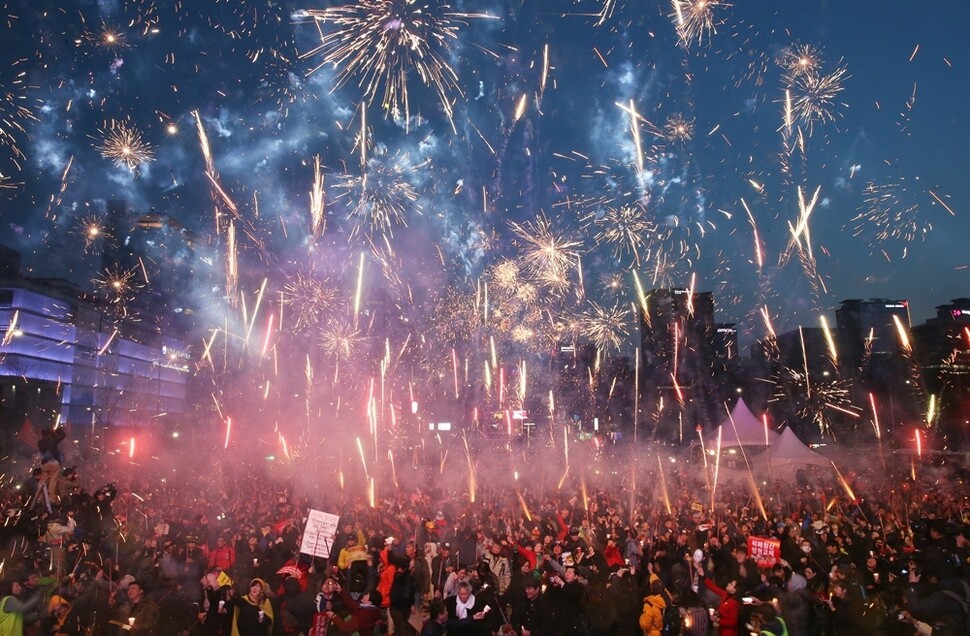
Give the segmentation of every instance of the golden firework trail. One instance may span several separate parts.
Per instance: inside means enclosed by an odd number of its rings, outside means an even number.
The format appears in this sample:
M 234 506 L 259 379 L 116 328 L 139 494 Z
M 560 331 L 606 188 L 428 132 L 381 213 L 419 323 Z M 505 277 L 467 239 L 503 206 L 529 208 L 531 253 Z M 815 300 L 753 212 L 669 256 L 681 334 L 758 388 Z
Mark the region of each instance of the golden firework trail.
M 0 345 L 5 347 L 11 343 L 13 339 L 20 331 L 18 324 L 19 320 L 19 309 L 14 311 L 11 318 L 4 335 L 2 342 Z
M 314 158 L 314 177 L 310 195 L 310 205 L 311 235 L 313 242 L 319 239 L 326 227 L 326 221 L 324 213 L 325 202 L 324 189 L 324 179 L 321 167 L 321 157 L 317 154 Z

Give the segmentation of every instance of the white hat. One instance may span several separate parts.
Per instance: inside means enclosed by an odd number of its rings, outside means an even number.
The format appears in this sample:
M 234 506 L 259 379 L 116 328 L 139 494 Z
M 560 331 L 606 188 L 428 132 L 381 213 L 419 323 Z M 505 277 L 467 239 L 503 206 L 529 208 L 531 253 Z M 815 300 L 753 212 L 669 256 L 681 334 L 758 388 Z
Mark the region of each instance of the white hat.
M 390 545 L 394 542 L 395 538 L 393 537 L 387 537 L 385 540 L 385 545 Z

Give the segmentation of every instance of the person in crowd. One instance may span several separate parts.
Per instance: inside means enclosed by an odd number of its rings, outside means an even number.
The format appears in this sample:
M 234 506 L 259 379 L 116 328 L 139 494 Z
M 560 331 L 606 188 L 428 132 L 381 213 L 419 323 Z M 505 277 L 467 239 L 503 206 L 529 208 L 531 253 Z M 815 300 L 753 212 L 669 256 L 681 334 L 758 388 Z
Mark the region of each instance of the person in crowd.
M 349 616 L 345 618 L 330 610 L 328 617 L 337 634 L 352 634 L 356 633 L 360 636 L 373 636 L 378 626 L 384 624 L 384 615 L 382 610 L 380 593 L 376 591 L 366 592 L 356 602 L 351 596 L 348 591 L 338 586 L 338 590 L 343 604 L 350 610 Z M 396 630 L 395 633 L 408 633 Z
M 420 636 L 445 636 L 445 626 L 448 620 L 449 613 L 445 603 L 441 600 L 436 599 L 430 604 L 429 611 L 429 618 L 424 622 Z M 523 633 L 522 636 L 528 636 Z
M 158 633 L 160 616 L 158 604 L 147 597 L 144 585 L 136 580 L 130 580 L 125 590 L 123 599 L 116 593 L 109 602 L 108 606 L 113 609 L 114 623 L 120 627 L 119 635 L 126 633 L 138 636 L 154 636 Z
M 0 633 L 11 636 L 24 636 L 24 615 L 38 606 L 42 599 L 42 592 L 38 590 L 26 597 L 25 591 L 21 581 L 17 580 L 0 581 Z
M 639 619 L 639 625 L 645 636 L 660 636 L 664 626 L 664 614 L 668 606 L 663 594 L 664 586 L 657 574 L 651 574 L 649 584 L 649 594 L 643 598 L 643 609 Z
M 447 610 L 446 633 L 450 636 L 485 636 L 485 618 L 492 609 L 483 599 L 473 594 L 472 584 L 466 581 L 458 583 L 456 595 L 446 598 L 445 603 Z
M 733 580 L 727 582 L 723 588 L 719 587 L 707 574 L 702 564 L 697 564 L 696 568 L 700 579 L 707 589 L 711 591 L 720 599 L 716 609 L 716 619 L 720 636 L 738 636 L 741 602 L 737 592 L 737 582 Z
M 270 589 L 269 584 L 264 580 L 256 578 L 250 581 L 246 593 L 242 595 L 237 595 L 231 590 L 225 606 L 231 610 L 231 636 L 268 636 L 274 633 L 273 626 L 276 619 L 274 606 L 269 597 Z

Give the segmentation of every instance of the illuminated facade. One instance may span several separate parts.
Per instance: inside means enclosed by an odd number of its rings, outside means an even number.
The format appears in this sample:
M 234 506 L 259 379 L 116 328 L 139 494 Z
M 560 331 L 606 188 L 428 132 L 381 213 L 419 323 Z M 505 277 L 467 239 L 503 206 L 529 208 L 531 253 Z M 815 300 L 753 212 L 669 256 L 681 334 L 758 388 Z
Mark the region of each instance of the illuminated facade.
M 3 416 L 6 442 L 27 417 L 38 428 L 60 423 L 69 425 L 81 435 L 98 427 L 154 426 L 162 422 L 177 422 L 187 409 L 186 391 L 190 368 L 187 346 L 176 338 L 167 337 L 138 324 L 114 322 L 100 309 L 63 281 L 40 281 L 9 276 L 11 268 L 6 268 L 7 280 L 0 280 L 0 360 L 0 412 Z

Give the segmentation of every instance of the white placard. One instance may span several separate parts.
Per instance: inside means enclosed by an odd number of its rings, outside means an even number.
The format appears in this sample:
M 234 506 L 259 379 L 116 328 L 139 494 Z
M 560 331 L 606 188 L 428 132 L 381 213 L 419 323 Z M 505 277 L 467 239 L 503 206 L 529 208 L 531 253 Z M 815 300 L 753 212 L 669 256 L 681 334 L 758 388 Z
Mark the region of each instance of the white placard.
M 339 522 L 339 516 L 317 510 L 311 509 L 304 529 L 300 552 L 323 558 L 329 558 L 330 550 L 335 538 Z

